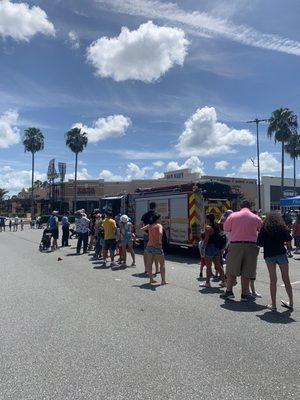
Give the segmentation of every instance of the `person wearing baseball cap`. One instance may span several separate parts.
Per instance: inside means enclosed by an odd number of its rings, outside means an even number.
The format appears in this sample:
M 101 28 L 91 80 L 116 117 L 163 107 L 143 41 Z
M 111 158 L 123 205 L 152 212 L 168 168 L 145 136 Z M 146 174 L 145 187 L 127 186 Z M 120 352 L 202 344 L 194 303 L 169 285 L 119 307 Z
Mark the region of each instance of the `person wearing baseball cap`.
M 120 218 L 120 232 L 121 246 L 122 252 L 121 252 L 123 264 L 126 265 L 127 251 L 127 247 L 132 257 L 132 262 L 131 266 L 135 266 L 135 255 L 133 247 L 133 240 L 134 236 L 133 231 L 133 226 L 128 216 L 124 214 Z

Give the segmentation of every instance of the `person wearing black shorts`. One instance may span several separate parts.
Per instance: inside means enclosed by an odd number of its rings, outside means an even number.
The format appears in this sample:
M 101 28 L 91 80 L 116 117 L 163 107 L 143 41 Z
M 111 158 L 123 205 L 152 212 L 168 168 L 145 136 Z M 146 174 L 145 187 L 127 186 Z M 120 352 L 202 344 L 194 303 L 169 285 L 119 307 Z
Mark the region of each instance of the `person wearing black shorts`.
M 52 236 L 53 241 L 52 246 L 52 250 L 56 250 L 58 248 L 57 241 L 59 236 L 58 225 L 58 211 L 53 211 L 48 223 L 48 227 L 50 228 Z

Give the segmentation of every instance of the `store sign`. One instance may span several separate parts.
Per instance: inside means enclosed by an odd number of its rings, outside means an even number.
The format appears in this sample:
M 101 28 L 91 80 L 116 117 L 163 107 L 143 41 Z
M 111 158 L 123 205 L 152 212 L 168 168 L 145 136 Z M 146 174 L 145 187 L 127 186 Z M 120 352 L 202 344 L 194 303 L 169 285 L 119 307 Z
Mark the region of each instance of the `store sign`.
M 77 192 L 79 195 L 92 196 L 90 195 L 95 195 L 95 188 L 93 187 L 79 187 L 77 188 Z
M 270 202 L 273 203 L 279 203 L 279 202 L 281 198 L 281 187 L 279 186 L 271 185 L 270 188 Z M 291 186 L 285 186 L 283 192 L 284 198 L 292 197 L 300 195 L 300 188 L 298 187 L 296 187 L 295 195 L 294 192 L 294 188 Z
M 294 196 L 294 190 L 284 190 L 283 195 L 285 198 L 292 197 Z

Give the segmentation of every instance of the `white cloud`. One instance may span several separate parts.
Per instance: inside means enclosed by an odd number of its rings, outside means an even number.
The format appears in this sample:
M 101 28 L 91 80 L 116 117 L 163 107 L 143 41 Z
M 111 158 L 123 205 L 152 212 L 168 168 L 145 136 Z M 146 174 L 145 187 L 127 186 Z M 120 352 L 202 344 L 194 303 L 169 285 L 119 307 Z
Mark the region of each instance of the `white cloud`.
M 123 27 L 119 36 L 113 38 L 103 37 L 92 43 L 87 50 L 87 60 L 96 68 L 96 74 L 102 77 L 111 77 L 116 81 L 137 80 L 149 83 L 156 81 L 171 68 L 176 65 L 183 65 L 187 52 L 188 41 L 183 30 L 175 28 L 165 27 L 159 27 L 150 21 L 142 25 L 136 30 L 131 31 L 127 28 Z
M 118 12 L 125 13 L 130 15 L 141 16 L 148 18 L 159 19 L 177 24 L 184 27 L 189 33 L 200 36 L 205 37 L 219 38 L 220 37 L 249 46 L 292 54 L 300 56 L 300 42 L 277 35 L 273 34 L 265 34 L 249 26 L 235 24 L 229 20 L 211 15 L 205 12 L 193 11 L 189 12 L 182 9 L 175 2 L 163 2 L 156 0 L 97 0 L 98 3 L 105 7 Z
M 89 174 L 87 169 L 86 168 L 82 168 L 80 172 L 79 170 L 77 173 L 77 179 L 80 180 L 87 180 L 92 179 L 92 176 Z M 75 177 L 75 173 L 68 173 L 70 174 L 66 174 L 66 179 L 69 180 L 73 180 Z
M 260 154 L 260 164 L 261 172 L 266 174 L 271 173 L 273 173 L 281 171 L 281 162 L 277 159 L 274 156 L 274 155 L 268 152 L 263 152 L 261 153 Z M 257 173 L 257 158 L 253 159 L 255 165 L 253 165 L 253 162 L 249 159 L 248 159 L 240 166 L 239 171 L 242 173 Z M 291 166 L 289 165 L 285 167 L 290 170 Z
M 223 123 L 217 122 L 217 114 L 215 108 L 211 107 L 205 107 L 197 110 L 185 123 L 185 129 L 180 136 L 176 147 L 179 151 L 181 156 L 199 155 L 204 156 L 209 156 L 219 154 L 226 154 L 234 152 L 233 146 L 242 145 L 246 146 L 255 144 L 255 139 L 249 130 L 245 129 L 238 130 L 229 127 Z
M 155 167 L 159 168 L 163 167 L 165 163 L 162 161 L 156 161 L 151 164 Z
M 204 175 L 205 173 L 203 168 L 204 164 L 198 157 L 194 156 L 193 156 L 188 159 L 181 165 L 180 165 L 176 162 L 172 161 L 167 164 L 166 171 L 174 171 L 176 170 L 190 168 L 192 173 L 199 173 L 200 175 Z
M 170 159 L 174 158 L 179 154 L 174 151 L 147 151 L 129 150 L 109 149 L 111 150 L 107 150 L 107 152 L 121 156 L 123 158 L 131 160 L 151 160 L 159 158 L 164 159 Z
M 80 44 L 78 36 L 76 32 L 74 31 L 70 31 L 68 34 L 68 39 L 69 43 L 73 49 L 78 49 L 80 48 Z
M 55 29 L 53 24 L 48 19 L 46 12 L 37 6 L 30 7 L 27 3 L 13 3 L 8 0 L 2 0 L 0 3 L 0 36 L 4 37 L 10 37 L 18 41 L 29 41 L 35 34 L 40 33 L 49 36 L 55 36 Z
M 20 131 L 16 126 L 18 119 L 18 114 L 17 112 L 13 110 L 9 110 L 0 116 L 0 148 L 7 148 L 20 142 Z
M 126 175 L 127 173 L 127 180 L 144 179 L 145 177 L 146 172 L 145 168 L 140 168 L 137 164 L 131 163 L 130 162 L 127 166 Z
M 16 170 L 9 166 L 5 166 L 0 169 L 1 170 L 0 179 L 0 187 L 9 190 L 10 195 L 20 192 L 23 188 L 27 188 L 31 186 L 31 170 Z M 45 173 L 41 173 L 35 170 L 34 180 L 38 180 L 45 181 L 47 178 Z
M 156 172 L 152 175 L 152 179 L 159 179 L 164 178 L 164 173 Z
M 84 162 L 80 160 L 78 162 L 79 167 L 80 166 L 85 166 L 88 165 Z
M 99 179 L 104 179 L 106 181 L 120 181 L 124 180 L 121 176 L 117 175 L 114 175 L 111 171 L 107 170 L 102 170 L 99 175 Z
M 174 171 L 180 169 L 180 167 L 178 163 L 179 162 L 172 161 L 168 163 L 166 169 L 167 172 L 172 171 Z
M 100 118 L 94 122 L 93 127 L 88 127 L 81 123 L 77 123 L 72 127 L 78 127 L 83 131 L 87 133 L 89 142 L 96 142 L 104 140 L 108 138 L 117 138 L 125 135 L 125 132 L 131 124 L 131 119 L 122 115 L 113 115 L 105 118 Z
M 233 178 L 237 176 L 236 173 L 229 173 L 225 175 L 227 176 L 225 177 L 228 177 L 231 178 L 229 177 Z
M 229 167 L 229 163 L 226 161 L 218 161 L 220 162 L 215 162 L 215 169 L 218 170 L 225 170 Z

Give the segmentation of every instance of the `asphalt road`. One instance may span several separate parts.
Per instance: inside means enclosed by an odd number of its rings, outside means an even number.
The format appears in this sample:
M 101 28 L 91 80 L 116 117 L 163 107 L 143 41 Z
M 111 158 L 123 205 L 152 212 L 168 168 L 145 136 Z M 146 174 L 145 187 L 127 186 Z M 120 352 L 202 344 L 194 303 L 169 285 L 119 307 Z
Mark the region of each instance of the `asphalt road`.
M 300 349 L 300 260 L 291 262 L 291 276 L 294 289 L 296 309 L 292 314 L 279 308 L 280 313 L 273 313 L 264 308 L 269 301 L 267 270 L 260 259 L 256 290 L 264 296 L 255 303 L 247 304 L 239 303 L 239 288 L 235 289 L 237 301 L 224 303 L 218 296 L 222 291 L 216 287 L 211 290 L 199 289 L 197 260 L 182 250 L 170 256 L 167 265 L 169 285 L 149 288 L 145 279 L 137 275 L 143 271 L 141 255 L 137 256 L 137 267 L 114 271 L 101 268 L 86 255 L 74 256 L 74 248 L 61 249 L 53 253 L 43 254 L 37 250 L 42 231 L 25 231 L 15 233 L 0 233 L 1 265 L 1 290 L 0 317 L 1 357 L 0 398 L 6 400 L 35 400 L 158 399 L 239 399 L 300 399 L 299 353 Z M 278 299 L 286 298 L 279 279 L 278 286 Z

